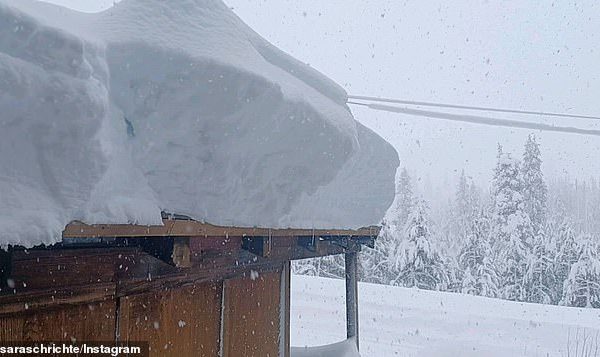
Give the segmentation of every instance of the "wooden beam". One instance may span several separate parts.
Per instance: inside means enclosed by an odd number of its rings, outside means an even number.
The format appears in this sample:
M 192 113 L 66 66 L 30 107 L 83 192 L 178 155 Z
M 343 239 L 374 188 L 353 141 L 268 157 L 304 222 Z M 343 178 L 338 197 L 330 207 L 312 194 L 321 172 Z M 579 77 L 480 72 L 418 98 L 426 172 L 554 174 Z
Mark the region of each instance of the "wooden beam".
M 250 237 L 299 237 L 324 236 L 333 237 L 337 236 L 360 237 L 377 237 L 381 228 L 376 226 L 361 228 L 355 230 L 345 229 L 298 229 L 294 228 L 280 229 L 249 227 L 232 227 L 218 226 L 192 220 L 183 220 L 163 219 L 163 226 L 150 226 L 119 224 L 109 224 L 89 225 L 79 222 L 73 222 L 66 226 L 62 234 L 63 238 L 95 238 L 118 237 L 173 237 L 206 236 L 221 237 L 225 236 Z
M 112 299 L 115 295 L 116 283 L 97 283 L 92 284 L 57 288 L 53 289 L 31 290 L 33 291 L 22 292 L 12 295 L 0 295 L 0 316 L 8 314 L 14 314 L 24 312 L 29 312 L 41 309 L 45 309 L 57 306 L 68 305 L 74 305 L 99 301 L 104 301 Z

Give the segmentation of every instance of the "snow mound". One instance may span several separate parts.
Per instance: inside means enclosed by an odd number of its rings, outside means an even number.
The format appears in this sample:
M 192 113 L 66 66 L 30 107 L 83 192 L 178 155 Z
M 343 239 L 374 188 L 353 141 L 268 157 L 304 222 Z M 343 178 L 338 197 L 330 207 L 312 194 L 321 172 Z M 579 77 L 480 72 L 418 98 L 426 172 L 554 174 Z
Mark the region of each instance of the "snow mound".
M 63 227 L 74 219 L 90 223 L 161 224 L 161 210 L 187 215 L 216 224 L 252 226 L 323 228 L 351 228 L 378 223 L 394 196 L 393 177 L 399 160 L 391 145 L 355 121 L 346 105 L 346 92 L 326 77 L 277 49 L 251 30 L 219 0 L 126 0 L 99 14 L 84 14 L 53 5 L 27 0 L 0 0 L 0 207 L 0 245 L 45 245 L 59 241 Z
M 314 347 L 291 347 L 291 357 L 360 357 L 357 347 L 355 338 L 351 338 L 344 341 L 333 344 Z

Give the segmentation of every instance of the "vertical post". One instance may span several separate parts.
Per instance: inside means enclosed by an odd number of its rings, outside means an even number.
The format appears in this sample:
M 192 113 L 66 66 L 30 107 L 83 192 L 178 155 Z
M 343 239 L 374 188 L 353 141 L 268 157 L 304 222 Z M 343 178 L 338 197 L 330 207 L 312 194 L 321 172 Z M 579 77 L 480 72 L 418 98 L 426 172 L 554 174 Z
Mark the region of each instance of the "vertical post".
M 358 333 L 359 331 L 358 316 L 358 253 L 356 252 L 345 253 L 345 267 L 346 289 L 346 307 L 347 329 L 347 338 L 353 338 L 356 340 L 357 348 L 359 345 L 359 338 Z
M 191 262 L 190 237 L 182 237 L 180 238 L 176 238 L 174 239 L 172 255 L 171 257 L 173 262 L 176 267 L 181 268 L 188 268 L 192 266 Z
M 291 261 L 287 261 L 283 264 L 283 268 L 281 278 L 280 307 L 280 344 L 279 357 L 290 357 L 290 310 L 291 276 Z

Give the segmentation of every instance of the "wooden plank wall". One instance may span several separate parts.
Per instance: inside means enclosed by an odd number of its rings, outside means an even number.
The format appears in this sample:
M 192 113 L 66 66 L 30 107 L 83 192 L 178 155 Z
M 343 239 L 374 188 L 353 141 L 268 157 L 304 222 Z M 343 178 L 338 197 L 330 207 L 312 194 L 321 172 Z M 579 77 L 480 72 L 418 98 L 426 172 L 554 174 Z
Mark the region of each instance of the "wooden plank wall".
M 119 270 L 119 266 L 133 265 L 140 253 L 138 249 L 128 248 L 113 249 L 43 250 L 19 251 L 13 253 L 11 277 L 16 287 L 21 288 L 49 289 L 57 287 L 91 285 L 106 282 L 114 282 L 116 274 Z
M 151 356 L 187 356 L 210 357 L 217 356 L 220 348 L 220 328 L 222 283 L 205 283 L 162 291 L 155 291 L 147 293 L 124 297 L 120 299 L 119 338 L 123 341 L 149 341 Z
M 49 341 L 110 341 L 115 339 L 115 312 L 116 304 L 114 299 L 100 302 L 63 306 L 59 308 L 46 309 L 4 316 L 0 317 L 0 341 L 26 341 L 30 342 Z
M 280 310 L 281 270 L 265 273 L 251 272 L 245 276 L 231 279 L 225 281 L 223 327 L 226 332 L 223 336 L 223 357 L 274 357 L 279 356 L 280 342 Z
M 206 246 L 200 251 L 201 255 L 192 260 L 196 266 L 177 272 L 176 285 L 170 275 L 164 275 L 169 280 L 161 281 L 161 270 L 152 270 L 155 259 L 135 250 L 123 249 L 100 251 L 86 250 L 55 252 L 40 251 L 15 255 L 13 262 L 13 285 L 27 287 L 23 294 L 4 296 L 4 304 L 0 310 L 0 342 L 17 341 L 148 341 L 152 356 L 261 357 L 277 357 L 282 350 L 289 351 L 289 333 L 280 334 L 281 330 L 289 332 L 289 263 L 272 261 L 234 272 L 228 268 L 237 253 L 225 254 L 213 258 L 212 247 Z M 195 271 L 217 271 L 225 271 L 210 280 L 193 280 Z M 135 283 L 138 276 L 145 278 L 143 288 L 130 290 L 125 289 Z M 87 289 L 100 289 L 92 294 L 73 295 Z M 65 292 L 56 291 L 56 284 Z M 288 352 L 284 352 L 281 357 L 287 357 Z M 146 279 L 151 276 L 151 285 Z

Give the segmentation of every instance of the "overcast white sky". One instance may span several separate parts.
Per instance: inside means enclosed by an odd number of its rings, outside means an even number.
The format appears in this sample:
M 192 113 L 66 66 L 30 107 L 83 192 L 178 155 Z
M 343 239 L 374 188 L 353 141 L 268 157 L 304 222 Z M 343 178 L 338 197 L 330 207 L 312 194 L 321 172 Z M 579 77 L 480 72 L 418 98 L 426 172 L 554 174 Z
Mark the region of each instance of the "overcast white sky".
M 238 15 L 259 33 L 284 50 L 333 78 L 350 93 L 428 101 L 600 115 L 600 6 L 593 0 L 573 2 L 531 1 L 447 1 L 301 0 L 225 0 Z M 455 175 L 463 168 L 478 181 L 485 182 L 490 178 L 498 142 L 519 155 L 528 130 L 491 127 L 462 123 L 452 123 L 402 115 L 375 112 L 353 107 L 357 119 L 377 131 L 397 148 L 403 165 L 441 186 L 446 182 L 453 182 Z M 539 133 L 544 159 L 544 169 L 548 175 L 567 174 L 572 177 L 600 177 L 600 138 L 556 133 Z M 99 11 L 112 5 L 113 0 L 51 0 L 51 2 L 90 12 Z M 509 118 L 600 129 L 600 122 L 504 115 Z

